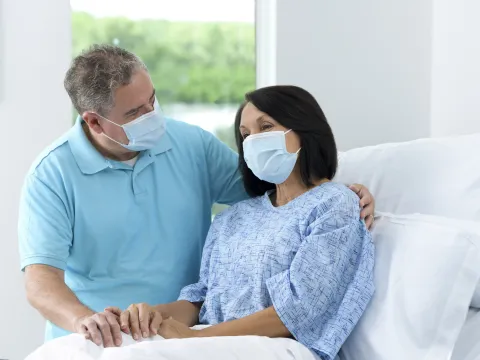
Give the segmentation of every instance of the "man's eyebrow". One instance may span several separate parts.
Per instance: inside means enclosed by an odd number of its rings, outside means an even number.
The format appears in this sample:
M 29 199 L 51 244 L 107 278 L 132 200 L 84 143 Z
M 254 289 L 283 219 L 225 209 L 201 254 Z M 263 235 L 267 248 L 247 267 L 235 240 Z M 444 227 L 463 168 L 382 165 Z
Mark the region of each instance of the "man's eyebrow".
M 127 117 L 135 113 L 141 108 L 145 105 L 141 105 L 141 106 L 128 110 L 124 115 L 126 117 Z M 155 97 L 156 90 L 154 88 L 152 95 L 151 94 L 150 100 Z

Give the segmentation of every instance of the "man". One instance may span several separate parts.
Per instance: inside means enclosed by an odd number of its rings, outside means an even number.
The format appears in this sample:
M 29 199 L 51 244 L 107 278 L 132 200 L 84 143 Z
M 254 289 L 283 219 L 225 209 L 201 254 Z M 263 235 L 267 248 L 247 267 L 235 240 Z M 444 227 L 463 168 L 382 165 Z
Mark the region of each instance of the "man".
M 19 232 L 21 267 L 24 271 L 28 301 L 47 319 L 46 340 L 74 332 L 92 334 L 94 343 L 113 346 L 121 344 L 120 330 L 116 316 L 103 310 L 109 305 L 125 309 L 129 304 L 142 302 L 156 304 L 175 300 L 183 286 L 197 281 L 203 245 L 211 220 L 211 208 L 214 203 L 230 204 L 243 200 L 246 196 L 237 168 L 237 155 L 212 135 L 196 127 L 163 118 L 156 102 L 155 91 L 145 65 L 133 54 L 114 46 L 95 46 L 74 59 L 65 79 L 65 87 L 75 108 L 81 116 L 73 128 L 44 152 L 34 164 L 26 179 L 21 201 Z M 357 186 L 356 190 L 366 207 L 363 213 L 370 225 L 374 199 L 364 187 Z

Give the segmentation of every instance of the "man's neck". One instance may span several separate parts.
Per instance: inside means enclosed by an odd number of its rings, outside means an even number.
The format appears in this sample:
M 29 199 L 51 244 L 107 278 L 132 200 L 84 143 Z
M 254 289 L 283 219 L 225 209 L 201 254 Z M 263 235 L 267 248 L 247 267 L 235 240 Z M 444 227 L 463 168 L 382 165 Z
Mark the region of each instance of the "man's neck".
M 104 141 L 108 141 L 108 139 L 103 137 L 100 141 L 99 135 L 93 134 L 87 124 L 83 121 L 82 127 L 88 139 L 99 153 L 106 158 L 111 159 L 117 161 L 125 161 L 130 160 L 134 158 L 138 155 L 138 152 L 134 152 L 126 151 L 124 148 L 117 150 L 113 148 L 109 148 L 106 144 L 103 144 Z M 115 147 L 120 147 L 120 145 L 115 144 Z

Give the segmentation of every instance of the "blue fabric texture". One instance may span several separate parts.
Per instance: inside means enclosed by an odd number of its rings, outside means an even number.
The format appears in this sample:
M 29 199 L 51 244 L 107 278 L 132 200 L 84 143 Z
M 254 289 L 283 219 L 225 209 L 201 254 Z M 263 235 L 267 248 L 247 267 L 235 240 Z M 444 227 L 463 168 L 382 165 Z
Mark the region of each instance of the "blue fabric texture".
M 370 234 L 360 216 L 359 198 L 345 186 L 329 182 L 317 187 L 281 207 L 273 207 L 268 195 L 244 201 L 230 208 L 215 218 L 208 235 L 203 254 L 199 281 L 184 288 L 178 299 L 203 303 L 200 313 L 200 322 L 204 324 L 215 324 L 244 317 L 273 306 L 282 321 L 296 339 L 325 359 L 330 360 L 334 358 L 364 312 L 374 292 L 373 274 L 374 264 L 374 247 Z

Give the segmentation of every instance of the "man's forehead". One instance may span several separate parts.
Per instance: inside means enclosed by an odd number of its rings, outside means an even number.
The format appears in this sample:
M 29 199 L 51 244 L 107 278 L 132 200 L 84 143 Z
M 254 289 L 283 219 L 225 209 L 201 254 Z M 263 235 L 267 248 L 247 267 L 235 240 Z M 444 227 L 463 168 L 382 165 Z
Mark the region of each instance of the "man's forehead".
M 146 105 L 150 100 L 154 92 L 154 87 L 147 73 L 143 71 L 139 72 L 132 77 L 132 81 L 128 84 L 121 87 L 116 91 L 114 99 L 115 103 L 114 107 L 116 111 L 124 112 Z

